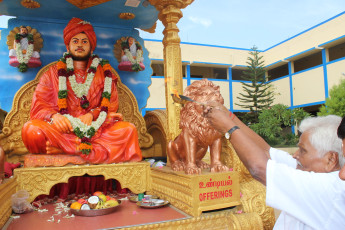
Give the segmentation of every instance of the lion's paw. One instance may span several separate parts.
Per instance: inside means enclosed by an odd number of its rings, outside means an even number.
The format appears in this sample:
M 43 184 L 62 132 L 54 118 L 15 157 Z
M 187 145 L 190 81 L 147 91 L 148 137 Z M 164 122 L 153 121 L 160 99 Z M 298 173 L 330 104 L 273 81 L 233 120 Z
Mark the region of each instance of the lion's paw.
M 196 174 L 201 174 L 201 168 L 200 168 L 195 164 L 188 164 L 185 168 L 185 173 L 189 175 Z
M 209 164 L 205 162 L 200 160 L 201 161 L 196 161 L 197 168 L 198 167 L 201 169 L 206 169 L 210 168 L 210 165 Z
M 185 166 L 183 162 L 179 160 L 176 160 L 175 162 L 171 164 L 171 169 L 174 171 L 183 171 L 185 168 Z
M 221 163 L 219 162 L 217 163 L 213 163 L 215 164 L 211 165 L 211 170 L 209 171 L 214 172 L 222 172 L 229 171 L 229 168 Z

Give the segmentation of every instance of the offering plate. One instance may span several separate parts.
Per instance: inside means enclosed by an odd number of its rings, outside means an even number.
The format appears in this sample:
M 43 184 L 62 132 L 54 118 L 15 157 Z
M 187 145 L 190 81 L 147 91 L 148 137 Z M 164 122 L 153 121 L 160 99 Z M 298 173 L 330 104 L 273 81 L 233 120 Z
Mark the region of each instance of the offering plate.
M 105 215 L 115 212 L 121 204 L 121 200 L 118 200 L 119 205 L 113 207 L 100 209 L 80 210 L 82 209 L 70 209 L 72 214 L 80 216 L 84 216 L 89 217 Z

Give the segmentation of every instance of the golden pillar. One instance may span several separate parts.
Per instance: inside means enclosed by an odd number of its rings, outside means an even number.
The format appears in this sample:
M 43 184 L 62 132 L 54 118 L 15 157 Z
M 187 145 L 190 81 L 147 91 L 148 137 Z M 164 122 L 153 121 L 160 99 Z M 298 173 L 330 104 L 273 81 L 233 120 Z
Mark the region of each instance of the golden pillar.
M 168 141 L 174 139 L 180 132 L 179 127 L 180 107 L 174 104 L 171 94 L 175 93 L 182 94 L 183 89 L 182 76 L 182 67 L 180 43 L 180 38 L 178 34 L 179 30 L 177 24 L 180 19 L 183 15 L 181 11 L 195 0 L 148 0 L 159 12 L 158 18 L 161 20 L 165 28 L 163 32 L 164 36 L 163 41 L 164 51 L 163 49 L 164 57 L 164 68 L 166 100 L 167 116 L 167 122 L 168 128 L 167 139 Z

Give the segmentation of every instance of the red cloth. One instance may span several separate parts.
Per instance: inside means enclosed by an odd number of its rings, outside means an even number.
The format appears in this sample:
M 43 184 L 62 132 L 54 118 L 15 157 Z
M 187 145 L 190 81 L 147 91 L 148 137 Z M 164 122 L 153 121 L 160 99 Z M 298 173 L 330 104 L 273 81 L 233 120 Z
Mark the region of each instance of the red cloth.
M 102 193 L 106 194 L 109 192 L 113 192 L 112 185 L 112 179 L 106 180 L 104 180 L 104 176 L 83 176 L 79 177 L 73 177 L 69 178 L 68 183 L 61 183 L 54 185 L 50 191 L 49 197 L 52 198 L 57 195 L 59 198 L 66 199 L 69 194 L 75 194 L 76 196 L 84 194 L 92 194 L 97 191 L 101 191 Z
M 69 178 L 68 183 L 63 183 L 55 184 L 51 189 L 48 195 L 42 195 L 38 196 L 35 200 L 37 201 L 47 199 L 51 201 L 57 197 L 63 200 L 69 199 L 70 195 L 72 195 L 72 199 L 83 196 L 88 196 L 92 195 L 95 191 L 100 191 L 104 194 L 114 193 L 115 191 L 113 188 L 115 182 L 117 187 L 121 185 L 113 179 L 104 180 L 104 176 L 91 176 L 85 175 L 87 176 L 78 176 Z
M 55 127 L 47 122 L 53 114 L 58 113 L 58 107 L 57 102 L 58 98 L 59 84 L 57 69 L 56 65 L 49 68 L 40 79 L 35 91 L 32 102 L 30 116 L 31 120 L 24 125 L 22 131 L 22 139 L 29 152 L 34 153 L 46 153 L 46 141 L 48 141 L 55 147 L 62 149 L 64 153 L 72 155 L 79 155 L 86 161 L 93 164 L 108 163 L 115 163 L 129 161 L 141 161 L 142 156 L 138 141 L 138 136 L 137 131 L 134 125 L 128 122 L 122 121 L 117 121 L 109 117 L 109 113 L 115 113 L 118 108 L 118 95 L 116 85 L 117 78 L 114 76 L 112 84 L 112 90 L 107 119 L 92 138 L 91 141 L 93 148 L 89 155 L 82 154 L 76 150 L 81 140 L 73 133 L 60 133 Z M 87 109 L 80 108 L 80 100 L 74 93 L 70 85 L 68 80 L 67 85 L 68 94 L 67 101 L 69 114 L 75 117 L 85 114 L 100 107 L 105 77 L 104 76 L 103 69 L 99 64 L 87 97 L 90 104 Z M 77 82 L 83 82 L 82 77 L 77 77 Z M 90 60 L 88 66 L 92 63 Z
M 71 39 L 71 38 L 80 33 L 84 32 L 87 36 L 89 39 L 91 45 L 91 49 L 92 51 L 96 48 L 97 40 L 93 27 L 90 23 L 82 20 L 83 19 L 77 18 L 72 18 L 69 22 L 65 28 L 63 32 L 64 36 L 64 42 L 67 48 Z
M 12 176 L 13 175 L 13 171 L 14 169 L 19 167 L 21 164 L 22 163 L 11 164 L 13 163 L 5 162 L 4 165 L 4 173 L 6 178 L 8 178 Z

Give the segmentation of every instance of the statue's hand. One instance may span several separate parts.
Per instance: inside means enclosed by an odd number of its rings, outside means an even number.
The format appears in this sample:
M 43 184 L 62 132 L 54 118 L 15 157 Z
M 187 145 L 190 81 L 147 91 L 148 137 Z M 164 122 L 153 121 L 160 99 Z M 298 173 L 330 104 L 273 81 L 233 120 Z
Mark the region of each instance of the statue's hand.
M 52 116 L 53 122 L 52 120 L 52 125 L 54 125 L 60 132 L 64 133 L 68 133 L 73 132 L 73 128 L 69 120 L 64 116 L 60 114 L 55 114 Z
M 87 114 L 82 115 L 78 117 L 83 123 L 87 125 L 91 125 L 91 124 L 93 120 L 93 115 L 91 113 L 87 113 Z
M 108 112 L 108 117 L 114 119 L 114 120 L 123 121 L 123 115 L 119 113 L 111 112 L 109 114 Z

